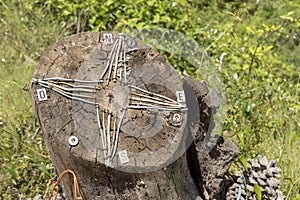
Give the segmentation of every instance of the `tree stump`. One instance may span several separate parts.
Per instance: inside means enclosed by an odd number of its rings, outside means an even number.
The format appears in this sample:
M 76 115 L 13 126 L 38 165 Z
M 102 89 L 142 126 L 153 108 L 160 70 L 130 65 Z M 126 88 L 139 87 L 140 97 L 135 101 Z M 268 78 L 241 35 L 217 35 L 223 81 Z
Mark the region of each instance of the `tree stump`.
M 226 172 L 230 164 L 238 155 L 238 150 L 232 143 L 209 138 L 209 125 L 212 121 L 212 117 L 218 105 L 211 105 L 209 89 L 205 83 L 200 84 L 188 76 L 180 78 L 175 70 L 167 64 L 157 51 L 133 38 L 121 34 L 106 32 L 94 33 L 83 33 L 64 38 L 49 48 L 41 59 L 35 71 L 30 89 L 30 93 L 35 113 L 38 118 L 51 159 L 58 174 L 67 169 L 73 170 L 77 177 L 81 193 L 84 199 L 199 199 L 218 198 L 220 181 L 212 181 Z M 72 199 L 74 191 L 72 176 L 67 176 L 62 182 L 61 186 L 68 199 Z M 223 169 L 218 174 L 210 169 Z

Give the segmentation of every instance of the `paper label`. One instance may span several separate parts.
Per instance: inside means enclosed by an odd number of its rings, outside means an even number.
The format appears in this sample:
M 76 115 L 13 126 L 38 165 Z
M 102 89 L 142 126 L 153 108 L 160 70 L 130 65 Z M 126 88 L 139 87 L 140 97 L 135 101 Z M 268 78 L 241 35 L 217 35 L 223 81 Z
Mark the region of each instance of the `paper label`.
M 104 35 L 103 33 L 104 43 L 107 44 L 112 44 L 113 43 L 113 39 L 112 34 L 105 33 Z
M 44 88 L 40 89 L 37 89 L 37 93 L 38 99 L 39 101 L 43 101 L 47 100 L 47 98 L 46 89 Z
M 125 164 L 129 162 L 129 157 L 128 159 L 127 151 L 125 150 L 121 151 L 119 151 L 118 154 L 121 164 Z
M 180 102 L 185 102 L 186 101 L 185 96 L 185 95 L 184 91 L 176 91 L 177 101 Z

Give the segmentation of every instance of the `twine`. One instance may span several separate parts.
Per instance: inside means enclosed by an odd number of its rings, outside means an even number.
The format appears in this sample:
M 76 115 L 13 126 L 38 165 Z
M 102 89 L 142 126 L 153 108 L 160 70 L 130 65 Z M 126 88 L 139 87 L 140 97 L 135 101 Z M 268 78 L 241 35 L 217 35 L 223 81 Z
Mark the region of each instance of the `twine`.
M 77 179 L 75 174 L 72 170 L 66 169 L 68 170 L 63 171 L 59 176 L 55 182 L 53 179 L 51 179 L 48 181 L 46 190 L 43 197 L 45 200 L 48 193 L 50 186 L 53 185 L 53 186 L 48 199 L 49 200 L 52 198 L 50 197 L 54 197 L 54 200 L 58 199 L 57 198 L 58 192 L 58 186 L 65 174 L 69 173 L 73 175 L 74 194 L 74 200 L 83 200 L 83 197 L 81 196 L 79 187 Z

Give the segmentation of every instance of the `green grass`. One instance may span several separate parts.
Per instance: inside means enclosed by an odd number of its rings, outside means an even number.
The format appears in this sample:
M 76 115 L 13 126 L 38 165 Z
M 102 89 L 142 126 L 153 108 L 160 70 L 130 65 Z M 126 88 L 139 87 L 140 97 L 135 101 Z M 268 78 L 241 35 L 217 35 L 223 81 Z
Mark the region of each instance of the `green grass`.
M 1 55 L 4 60 L 0 64 L 1 75 L 2 75 L 0 83 L 2 87 L 2 97 L 1 116 L 2 114 L 1 136 L 0 143 L 1 141 L 0 151 L 1 157 L 0 180 L 0 190 L 1 196 L 5 199 L 16 199 L 25 198 L 25 195 L 28 195 L 36 193 L 41 193 L 45 185 L 45 180 L 50 177 L 53 168 L 47 154 L 42 137 L 39 134 L 33 141 L 31 138 L 35 131 L 33 123 L 34 123 L 34 116 L 32 110 L 28 92 L 22 90 L 23 85 L 29 82 L 34 69 L 33 66 L 26 63 L 16 62 L 15 59 L 10 59 L 9 57 Z M 12 63 L 7 63 L 11 60 L 15 62 Z M 2 44 L 0 48 L 3 48 Z M 8 51 L 7 53 L 12 53 Z
M 291 199 L 300 199 L 299 193 L 300 189 L 300 99 L 299 46 L 299 17 L 295 13 L 290 16 L 294 22 L 278 31 L 272 32 L 276 26 L 285 24 L 289 19 L 284 19 L 280 16 L 295 10 L 300 9 L 298 4 L 293 1 L 288 1 L 283 6 L 280 1 L 264 2 L 256 8 L 256 4 L 247 2 L 239 5 L 241 9 L 240 16 L 241 20 L 228 29 L 227 24 L 234 16 L 222 11 L 226 9 L 234 13 L 238 1 L 225 4 L 214 0 L 208 7 L 203 3 L 177 4 L 173 7 L 166 1 L 153 2 L 147 1 L 150 6 L 145 13 L 139 11 L 138 5 L 143 5 L 144 0 L 137 0 L 133 4 L 121 0 L 115 5 L 108 0 L 101 6 L 101 10 L 97 10 L 96 0 L 92 5 L 88 3 L 78 3 L 70 1 L 66 4 L 61 1 L 57 2 L 53 0 L 44 5 L 30 1 L 9 0 L 0 0 L 0 87 L 0 126 L 1 130 L 0 145 L 0 194 L 3 199 L 21 199 L 43 193 L 48 179 L 52 177 L 53 167 L 47 153 L 42 136 L 38 135 L 34 140 L 30 140 L 37 127 L 34 127 L 34 116 L 28 92 L 22 89 L 25 84 L 29 84 L 36 64 L 46 48 L 66 35 L 76 32 L 76 11 L 91 6 L 86 15 L 84 30 L 89 31 L 99 26 L 103 29 L 116 25 L 120 27 L 124 26 L 135 27 L 146 25 L 158 26 L 172 28 L 184 32 L 199 42 L 204 48 L 215 42 L 208 51 L 217 66 L 217 60 L 222 52 L 226 52 L 221 73 L 225 84 L 228 109 L 223 130 L 223 135 L 232 140 L 240 147 L 243 157 L 254 158 L 259 154 L 263 154 L 269 159 L 275 159 L 282 170 L 281 191 Z M 250 66 L 255 48 L 261 41 L 261 45 L 256 55 L 250 72 Z M 152 19 L 151 8 L 164 17 Z M 106 16 L 101 19 L 101 14 L 106 14 L 114 9 L 115 16 Z M 227 26 L 228 32 L 217 41 L 218 34 L 224 31 Z M 205 20 L 193 20 L 198 17 Z M 255 9 L 255 14 L 250 13 Z M 67 11 L 62 12 L 62 8 Z
M 0 145 L 0 199 L 24 199 L 31 196 L 42 193 L 45 189 L 47 181 L 53 175 L 53 167 L 50 160 L 41 135 L 37 135 L 33 141 L 31 138 L 38 127 L 34 127 L 34 116 L 28 92 L 22 89 L 25 84 L 29 85 L 37 61 L 47 46 L 57 39 L 53 36 L 58 34 L 59 26 L 51 23 L 51 18 L 43 15 L 43 9 L 38 9 L 32 12 L 29 4 L 24 4 L 13 1 L 8 2 L 0 1 L 0 24 L 1 28 L 0 33 L 0 81 L 1 89 L 0 126 L 1 130 Z
M 225 127 L 224 135 L 238 143 L 244 156 L 251 158 L 255 157 L 259 154 L 266 155 L 268 159 L 277 160 L 277 165 L 282 169 L 281 190 L 291 199 L 299 199 L 300 179 L 299 173 L 300 169 L 299 165 L 300 159 L 298 155 L 300 151 L 299 128 L 300 128 L 299 103 L 299 79 L 289 82 L 284 82 L 281 84 L 275 84 L 276 88 L 270 88 L 266 89 L 264 83 L 254 81 L 243 91 L 236 91 L 241 88 L 233 89 L 229 87 L 228 95 L 231 96 L 230 101 L 234 102 L 229 104 L 228 118 Z M 266 81 L 275 81 L 271 80 L 266 79 Z
M 31 62 L 26 62 L 23 58 L 16 57 L 16 51 L 10 48 L 6 51 L 3 51 L 0 55 L 1 60 L 0 65 L 1 77 L 0 81 L 1 89 L 1 123 L 0 152 L 1 156 L 0 161 L 1 165 L 0 170 L 0 191 L 2 199 L 23 199 L 37 193 L 42 193 L 45 187 L 46 180 L 50 177 L 53 172 L 53 168 L 47 154 L 44 144 L 43 138 L 39 134 L 33 141 L 31 138 L 34 134 L 36 128 L 34 128 L 34 116 L 28 92 L 22 89 L 25 84 L 29 85 L 34 68 Z M 4 50 L 6 46 L 1 44 L 0 48 Z

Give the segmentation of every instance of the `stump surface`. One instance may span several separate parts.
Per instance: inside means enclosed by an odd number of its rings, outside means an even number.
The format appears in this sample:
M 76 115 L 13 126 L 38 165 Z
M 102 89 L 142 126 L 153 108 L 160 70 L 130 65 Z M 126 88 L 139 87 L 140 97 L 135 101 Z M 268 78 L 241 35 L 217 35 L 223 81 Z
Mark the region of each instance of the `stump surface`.
M 188 77 L 181 81 L 174 69 L 167 65 L 161 55 L 150 47 L 139 42 L 133 38 L 115 33 L 103 32 L 99 33 L 82 33 L 68 37 L 56 43 L 47 50 L 36 68 L 30 92 L 33 105 L 41 127 L 51 159 L 58 174 L 67 169 L 75 171 L 84 199 L 205 199 L 205 183 L 209 180 L 203 179 L 200 164 L 205 166 L 205 161 L 196 154 L 200 152 L 205 135 L 207 137 L 208 124 L 216 107 L 207 104 L 204 98 L 209 98 L 208 89 L 205 84 L 200 85 Z M 71 199 L 73 194 L 72 177 L 67 177 L 62 181 L 62 186 L 67 198 Z M 236 149 L 233 154 L 225 163 L 236 157 Z M 209 163 L 220 165 L 215 159 Z M 206 165 L 203 170 L 209 171 L 210 167 Z

